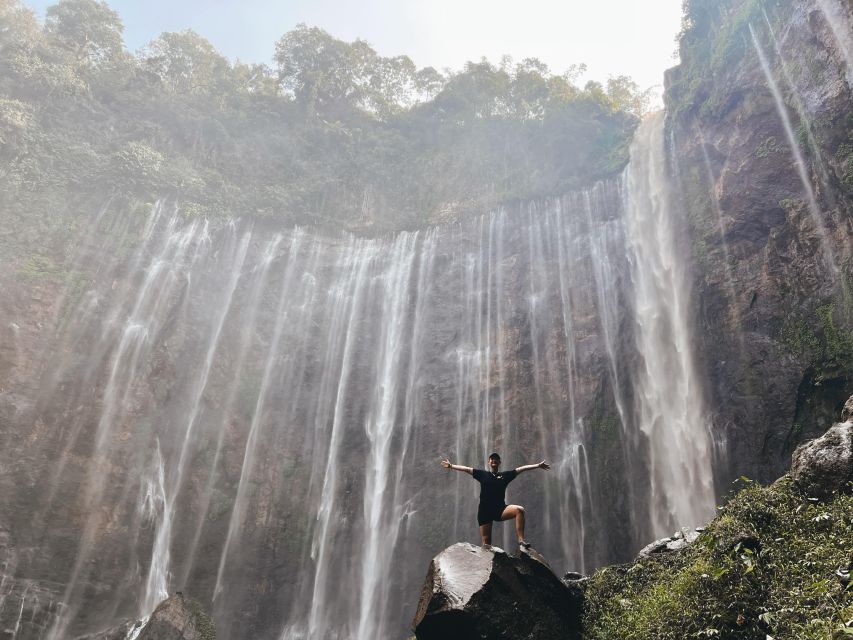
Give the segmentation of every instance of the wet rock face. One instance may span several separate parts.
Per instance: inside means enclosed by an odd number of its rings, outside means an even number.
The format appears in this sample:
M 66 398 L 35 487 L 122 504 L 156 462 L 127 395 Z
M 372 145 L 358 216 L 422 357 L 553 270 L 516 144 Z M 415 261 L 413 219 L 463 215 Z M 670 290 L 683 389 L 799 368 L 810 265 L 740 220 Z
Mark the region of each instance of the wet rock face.
M 823 498 L 829 497 L 833 492 L 846 490 L 853 481 L 853 423 L 848 419 L 841 423 L 837 423 L 822 436 L 801 445 L 796 449 L 792 457 L 791 476 L 802 490 L 814 497 Z M 845 412 L 853 402 L 852 396 L 845 406 Z
M 842 422 L 849 422 L 853 416 L 853 396 L 851 396 L 846 402 L 843 409 L 841 414 L 841 418 Z
M 570 588 L 553 573 L 535 552 L 511 556 L 497 548 L 487 549 L 466 543 L 458 543 L 446 549 L 432 560 L 413 624 L 417 640 L 488 640 L 502 638 L 541 640 L 579 638 L 583 590 Z
M 659 539 L 650 543 L 641 549 L 637 556 L 637 560 L 659 554 L 669 552 L 677 552 L 687 547 L 695 541 L 699 536 L 702 529 L 700 528 L 677 533 L 672 536 Z
M 851 335 L 853 317 L 844 302 L 844 288 L 851 286 L 842 266 L 850 257 L 853 202 L 848 165 L 851 147 L 849 117 L 852 94 L 842 50 L 819 1 L 764 3 L 723 0 L 708 21 L 706 36 L 726 55 L 722 64 L 695 43 L 682 43 L 681 65 L 667 74 L 668 123 L 671 158 L 689 230 L 696 295 L 700 361 L 705 366 L 717 437 L 726 453 L 727 469 L 720 469 L 718 488 L 741 475 L 769 483 L 787 470 L 791 454 L 799 443 L 823 434 L 837 418 L 837 410 L 853 389 L 853 367 L 831 336 Z M 778 105 L 757 53 L 760 46 L 784 104 Z M 781 113 L 787 114 L 804 167 L 800 171 Z M 849 3 L 832 3 L 845 8 L 835 17 L 851 28 L 853 16 Z M 732 17 L 750 12 L 748 20 L 739 23 Z M 809 206 L 809 189 L 814 193 L 815 205 Z M 757 46 L 748 28 L 753 25 Z M 803 186 L 803 170 L 810 188 Z
M 216 636 L 214 627 L 210 619 L 197 603 L 177 593 L 160 603 L 138 636 L 138 640 L 215 640 Z
M 76 637 L 75 640 L 126 640 L 133 632 L 137 627 L 142 625 L 142 621 L 128 621 L 121 624 L 99 632 Z

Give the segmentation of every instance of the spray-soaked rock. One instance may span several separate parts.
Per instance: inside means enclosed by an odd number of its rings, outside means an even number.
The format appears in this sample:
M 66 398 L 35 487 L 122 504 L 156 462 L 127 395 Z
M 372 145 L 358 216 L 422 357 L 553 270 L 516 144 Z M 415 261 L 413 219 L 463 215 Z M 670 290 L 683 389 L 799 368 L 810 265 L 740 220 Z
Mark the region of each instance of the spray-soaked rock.
M 841 422 L 849 422 L 853 416 L 853 395 L 846 401 L 841 414 Z
M 159 604 L 138 636 L 138 640 L 215 640 L 216 635 L 213 623 L 198 603 L 178 593 L 170 597 Z
M 131 637 L 135 629 L 142 624 L 142 621 L 127 621 L 114 627 L 94 633 L 76 637 L 75 640 L 126 640 Z
M 698 538 L 700 531 L 695 529 L 677 532 L 672 536 L 656 540 L 642 548 L 638 554 L 637 559 L 648 557 L 662 553 L 679 551 L 687 547 Z
M 791 476 L 800 488 L 812 497 L 824 498 L 836 491 L 843 490 L 848 487 L 848 483 L 853 482 L 853 424 L 850 420 L 850 412 L 853 407 L 853 396 L 846 402 L 842 417 L 844 422 L 835 424 L 822 436 L 801 445 L 794 451 L 792 458 Z
M 485 640 L 498 639 L 531 640 L 570 639 L 579 637 L 582 605 L 582 590 L 572 590 L 552 572 L 535 551 L 512 556 L 497 548 L 488 549 L 465 543 L 458 543 L 442 551 L 431 562 L 413 625 L 417 640 Z

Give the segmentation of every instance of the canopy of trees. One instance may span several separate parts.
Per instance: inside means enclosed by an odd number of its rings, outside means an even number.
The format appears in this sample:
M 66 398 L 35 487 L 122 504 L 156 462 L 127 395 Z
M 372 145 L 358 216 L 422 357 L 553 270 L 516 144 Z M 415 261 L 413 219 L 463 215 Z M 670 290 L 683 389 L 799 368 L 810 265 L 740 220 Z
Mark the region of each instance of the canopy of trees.
M 558 76 L 536 59 L 470 62 L 458 73 L 418 68 L 407 56 L 383 57 L 364 41 L 341 42 L 319 28 L 300 25 L 277 41 L 274 67 L 226 60 L 207 40 L 192 31 L 165 33 L 133 55 L 123 47 L 121 19 L 106 3 L 93 0 L 62 0 L 48 9 L 43 25 L 18 0 L 0 0 L 0 199 L 6 211 L 32 212 L 94 206 L 108 196 L 142 203 L 163 196 L 179 199 L 187 212 L 210 216 L 250 216 L 374 231 L 415 227 L 512 201 L 560 194 L 619 171 L 627 160 L 627 146 L 639 114 L 646 108 L 645 96 L 628 77 L 577 87 L 581 66 Z

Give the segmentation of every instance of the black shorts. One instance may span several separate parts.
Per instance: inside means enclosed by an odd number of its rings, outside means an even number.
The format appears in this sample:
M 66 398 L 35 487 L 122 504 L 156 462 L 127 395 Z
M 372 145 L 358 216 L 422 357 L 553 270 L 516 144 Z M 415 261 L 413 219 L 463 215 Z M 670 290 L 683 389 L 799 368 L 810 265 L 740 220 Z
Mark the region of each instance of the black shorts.
M 477 521 L 480 526 L 496 521 L 500 521 L 502 513 L 507 506 L 506 504 L 496 505 L 486 505 L 480 504 L 478 508 Z

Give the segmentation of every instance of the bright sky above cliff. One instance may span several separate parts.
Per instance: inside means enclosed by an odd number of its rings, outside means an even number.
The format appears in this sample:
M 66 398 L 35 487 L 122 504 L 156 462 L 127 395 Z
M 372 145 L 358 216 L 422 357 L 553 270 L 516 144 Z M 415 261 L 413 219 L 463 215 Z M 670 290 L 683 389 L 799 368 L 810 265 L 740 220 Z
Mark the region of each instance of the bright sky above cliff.
M 321 27 L 342 40 L 365 39 L 383 56 L 408 54 L 417 65 L 459 70 L 467 60 L 479 60 L 482 55 L 497 63 L 505 53 L 517 60 L 534 56 L 548 64 L 553 72 L 561 73 L 574 63 L 587 63 L 589 70 L 585 78 L 605 81 L 609 75 L 630 74 L 642 88 L 662 83 L 663 71 L 674 64 L 675 36 L 680 26 L 681 0 L 529 0 L 521 3 L 509 0 L 240 0 L 107 0 L 123 19 L 126 45 L 134 51 L 164 31 L 179 31 L 189 27 L 212 42 L 222 54 L 248 62 L 270 62 L 276 41 L 299 22 Z M 54 1 L 23 0 L 43 16 L 45 8 Z

